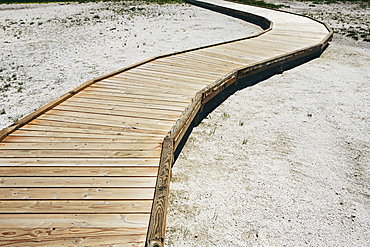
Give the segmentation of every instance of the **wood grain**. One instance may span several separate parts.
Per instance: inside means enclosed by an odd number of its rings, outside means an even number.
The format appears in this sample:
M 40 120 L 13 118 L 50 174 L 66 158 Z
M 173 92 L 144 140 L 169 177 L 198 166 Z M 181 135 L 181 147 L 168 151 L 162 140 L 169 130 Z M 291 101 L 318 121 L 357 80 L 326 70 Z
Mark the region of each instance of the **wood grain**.
M 0 214 L 28 213 L 27 214 L 43 213 L 47 212 L 53 214 L 53 213 L 64 214 L 78 213 L 79 214 L 99 214 L 103 213 L 116 214 L 126 213 L 124 214 L 133 213 L 150 214 L 152 205 L 152 200 L 11 200 L 7 201 L 0 201 Z
M 117 187 L 122 188 L 127 187 L 132 188 L 136 187 L 140 188 L 145 187 L 154 187 L 156 182 L 156 177 L 89 177 L 36 177 L 38 176 L 30 177 L 24 177 L 18 176 L 16 177 L 0 177 L 0 188 L 22 188 L 26 187 L 31 188 L 66 188 L 70 187 L 77 188 L 108 188 Z
M 114 200 L 118 199 L 133 200 L 142 200 L 153 199 L 154 192 L 154 188 L 0 188 L 0 200 Z
M 169 138 L 166 138 L 163 143 L 163 146 L 161 156 L 155 193 L 151 212 L 147 238 L 147 246 L 153 246 L 159 243 L 162 245 L 164 244 L 164 239 L 166 228 L 166 219 L 168 204 L 169 189 L 171 176 L 171 171 L 172 165 L 174 161 L 173 155 L 174 151 L 173 140 Z
M 131 158 L 126 157 L 122 158 L 90 158 L 92 157 L 84 158 L 56 158 L 34 157 L 28 158 L 22 157 L 24 158 L 0 158 L 0 167 L 5 166 L 30 167 L 56 167 L 63 166 L 71 168 L 76 167 L 76 172 L 78 172 L 80 167 L 93 167 L 90 169 L 96 169 L 99 167 L 124 167 L 139 166 L 137 167 L 146 166 L 158 166 L 159 162 L 159 158 L 137 158 L 139 157 Z
M 157 162 L 150 163 L 147 161 L 141 161 L 145 164 L 142 166 L 123 166 L 124 164 L 120 165 L 120 167 L 110 167 L 106 166 L 101 167 L 87 166 L 81 166 L 63 167 L 59 166 L 55 167 L 39 166 L 0 166 L 0 172 L 1 176 L 8 177 L 34 177 L 32 176 L 41 177 L 43 176 L 48 177 L 107 177 L 131 177 L 156 177 L 158 171 Z M 38 178 L 41 180 L 44 178 Z M 137 161 L 134 162 L 138 163 Z

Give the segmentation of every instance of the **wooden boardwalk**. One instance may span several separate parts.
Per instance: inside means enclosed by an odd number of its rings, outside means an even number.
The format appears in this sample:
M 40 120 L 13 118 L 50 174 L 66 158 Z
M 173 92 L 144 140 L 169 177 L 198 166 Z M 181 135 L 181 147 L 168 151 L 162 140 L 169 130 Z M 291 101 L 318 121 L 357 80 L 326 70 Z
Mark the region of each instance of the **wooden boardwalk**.
M 266 30 L 257 36 L 154 58 L 87 82 L 0 132 L 0 246 L 97 246 L 101 245 L 132 246 L 163 246 L 170 176 L 175 151 L 194 118 L 200 112 L 207 101 L 241 78 L 272 69 L 283 69 L 286 64 L 305 58 L 319 55 L 332 37 L 332 31 L 323 24 L 308 18 L 288 13 L 216 0 L 191 1 L 191 3 L 240 18 L 259 25 Z

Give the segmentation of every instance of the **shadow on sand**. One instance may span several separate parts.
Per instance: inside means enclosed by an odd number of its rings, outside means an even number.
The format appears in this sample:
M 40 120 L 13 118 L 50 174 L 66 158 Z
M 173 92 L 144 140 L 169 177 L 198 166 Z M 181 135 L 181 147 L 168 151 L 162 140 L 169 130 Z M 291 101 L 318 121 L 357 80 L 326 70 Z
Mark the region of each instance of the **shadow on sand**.
M 317 52 L 303 58 L 300 58 L 284 64 L 283 65 L 279 65 L 243 78 L 238 80 L 234 83 L 225 89 L 216 96 L 203 105 L 188 129 L 185 133 L 180 143 L 175 151 L 174 156 L 174 160 L 176 161 L 191 133 L 194 127 L 195 127 L 214 110 L 227 99 L 236 92 L 245 88 L 253 86 L 277 74 L 280 74 L 295 67 L 305 63 L 309 61 L 319 57 L 323 52 Z M 324 52 L 327 47 L 323 49 Z

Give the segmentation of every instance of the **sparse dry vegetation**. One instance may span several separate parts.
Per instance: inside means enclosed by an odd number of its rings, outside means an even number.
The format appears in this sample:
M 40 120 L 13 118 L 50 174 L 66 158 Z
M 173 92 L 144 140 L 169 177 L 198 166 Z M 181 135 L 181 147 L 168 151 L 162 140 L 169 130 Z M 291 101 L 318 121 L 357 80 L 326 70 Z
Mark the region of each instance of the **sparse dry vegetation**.
M 319 4 L 315 3 L 307 4 L 307 11 L 302 13 L 302 14 L 328 23 L 335 33 L 343 36 L 351 38 L 357 41 L 361 41 L 370 42 L 370 5 L 364 5 L 360 2 L 350 2 L 346 3 L 338 2 L 330 3 L 320 2 Z M 330 8 L 326 7 L 330 5 Z

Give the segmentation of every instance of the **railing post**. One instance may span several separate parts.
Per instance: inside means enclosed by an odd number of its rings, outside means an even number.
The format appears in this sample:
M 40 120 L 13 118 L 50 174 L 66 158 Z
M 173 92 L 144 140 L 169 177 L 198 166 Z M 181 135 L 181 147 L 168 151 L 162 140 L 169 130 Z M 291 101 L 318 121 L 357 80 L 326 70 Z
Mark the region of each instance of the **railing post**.
M 168 204 L 169 189 L 171 177 L 171 168 L 174 161 L 173 156 L 174 152 L 173 147 L 174 149 L 173 139 L 167 136 L 164 140 L 162 145 L 162 149 L 158 173 L 156 187 L 155 192 L 148 231 L 146 243 L 147 247 L 164 247 L 164 239 L 166 228 L 166 220 Z

